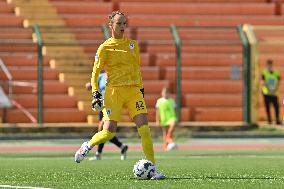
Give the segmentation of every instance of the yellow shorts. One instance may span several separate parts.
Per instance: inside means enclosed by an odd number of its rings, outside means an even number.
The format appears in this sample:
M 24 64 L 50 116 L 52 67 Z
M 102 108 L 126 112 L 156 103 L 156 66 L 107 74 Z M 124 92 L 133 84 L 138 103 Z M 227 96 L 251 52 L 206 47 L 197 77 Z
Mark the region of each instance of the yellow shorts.
M 107 86 L 105 90 L 104 97 L 104 104 L 103 115 L 103 120 L 107 120 L 120 121 L 121 112 L 123 107 L 127 108 L 129 113 L 130 117 L 133 118 L 137 115 L 143 113 L 147 113 L 147 108 L 143 97 L 139 87 L 133 86 L 127 86 L 111 87 Z

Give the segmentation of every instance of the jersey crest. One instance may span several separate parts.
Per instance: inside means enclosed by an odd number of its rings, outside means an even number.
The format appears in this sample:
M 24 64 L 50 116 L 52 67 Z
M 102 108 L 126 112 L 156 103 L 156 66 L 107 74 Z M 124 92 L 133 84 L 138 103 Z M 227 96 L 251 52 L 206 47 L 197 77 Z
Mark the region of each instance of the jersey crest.
M 130 43 L 129 46 L 130 49 L 134 49 L 135 46 L 134 43 Z

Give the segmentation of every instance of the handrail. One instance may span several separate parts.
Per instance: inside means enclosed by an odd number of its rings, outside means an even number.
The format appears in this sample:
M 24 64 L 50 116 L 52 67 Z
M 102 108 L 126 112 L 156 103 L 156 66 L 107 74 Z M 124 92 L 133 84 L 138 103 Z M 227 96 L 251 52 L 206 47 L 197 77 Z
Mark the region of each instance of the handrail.
M 12 87 L 13 85 L 22 86 L 29 86 L 33 87 L 34 90 L 36 87 L 35 85 L 28 82 L 14 81 L 13 82 L 13 78 L 10 72 L 6 66 L 5 65 L 1 58 L 0 59 L 0 66 L 3 71 L 5 74 L 8 80 L 8 93 L 9 101 L 21 111 L 33 122 L 31 123 L 36 123 L 36 120 L 34 116 L 26 109 L 14 100 L 10 98 L 12 98 Z
M 42 53 L 43 44 L 42 37 L 39 26 L 36 24 L 34 25 L 33 26 L 33 31 L 36 35 L 37 42 L 38 58 L 38 85 L 37 89 L 38 95 L 38 123 L 41 124 L 42 124 L 44 120 L 43 107 L 43 51 Z
M 35 117 L 25 108 L 17 102 L 14 100 L 12 100 L 12 104 L 15 106 L 27 116 L 32 122 L 32 123 L 36 123 L 37 121 Z
M 11 98 L 12 96 L 12 79 L 13 79 L 11 74 L 3 62 L 1 58 L 0 59 L 0 66 L 3 71 L 5 74 L 8 80 L 8 97 Z
M 250 77 L 250 51 L 249 42 L 243 30 L 242 26 L 238 25 L 237 28 L 236 28 L 239 33 L 243 48 L 243 109 L 243 121 L 249 124 L 251 123 L 251 111 L 250 104 L 251 104 L 250 100 L 251 98 L 250 94 L 251 88 Z
M 257 124 L 258 118 L 258 106 L 259 82 L 259 60 L 258 45 L 258 41 L 252 25 L 247 25 L 247 24 L 243 26 L 243 30 L 247 37 L 249 43 L 250 49 L 250 79 L 249 77 L 250 83 L 250 106 L 251 110 L 250 114 L 251 124 Z
M 180 121 L 181 115 L 181 40 L 177 31 L 177 29 L 175 25 L 171 25 L 170 29 L 171 29 L 172 34 L 175 41 L 176 51 L 176 94 L 177 112 L 177 117 L 178 121 Z

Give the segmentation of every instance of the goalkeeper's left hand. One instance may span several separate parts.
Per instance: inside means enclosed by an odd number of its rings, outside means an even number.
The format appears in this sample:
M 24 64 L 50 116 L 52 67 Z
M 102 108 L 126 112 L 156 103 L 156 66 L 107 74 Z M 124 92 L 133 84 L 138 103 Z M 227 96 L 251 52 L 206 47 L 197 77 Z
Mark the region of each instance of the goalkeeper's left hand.
M 99 91 L 95 91 L 92 96 L 93 97 L 92 104 L 92 109 L 95 111 L 101 111 L 103 108 L 103 102 L 102 95 Z
M 140 91 L 142 94 L 144 99 L 144 88 L 141 88 Z

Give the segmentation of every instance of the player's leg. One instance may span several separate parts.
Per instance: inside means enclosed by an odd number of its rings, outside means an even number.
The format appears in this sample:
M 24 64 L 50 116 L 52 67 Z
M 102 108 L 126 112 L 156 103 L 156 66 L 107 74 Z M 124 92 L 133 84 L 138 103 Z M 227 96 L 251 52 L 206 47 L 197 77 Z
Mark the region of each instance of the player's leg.
M 273 96 L 272 99 L 272 103 L 274 107 L 276 122 L 276 124 L 281 124 L 281 122 L 279 112 L 279 104 L 278 97 L 277 96 Z
M 115 136 L 116 129 L 117 127 L 117 123 L 120 119 L 120 114 L 122 106 L 122 102 L 121 104 L 118 97 L 120 93 L 116 91 L 115 88 L 109 88 L 107 87 L 105 91 L 104 102 L 105 108 L 104 106 L 103 113 L 103 120 L 104 118 L 103 130 L 97 133 L 92 137 L 90 141 L 86 142 L 83 143 L 78 151 L 76 152 L 75 157 L 75 162 L 80 163 L 88 153 L 94 146 L 105 142 L 111 139 Z
M 113 121 L 104 121 L 104 126 L 103 130 L 97 133 L 92 137 L 90 141 L 86 142 L 84 142 L 75 154 L 75 160 L 78 164 L 79 163 L 86 157 L 89 152 L 94 146 L 99 144 L 104 143 L 114 137 L 115 135 L 116 128 L 117 122 Z
M 270 97 L 267 95 L 263 95 L 264 98 L 265 108 L 267 116 L 267 120 L 270 125 L 272 121 L 271 117 L 270 108 Z
M 132 118 L 136 125 L 138 129 L 138 134 L 140 135 L 141 139 L 142 148 L 145 156 L 149 160 L 155 164 L 155 160 L 154 153 L 153 144 L 150 127 L 149 128 L 148 121 L 148 117 L 146 105 L 143 97 L 138 87 L 133 87 L 131 88 L 127 88 L 123 95 L 127 100 L 126 106 L 128 109 L 131 118 Z M 156 170 L 154 174 L 153 179 L 165 179 L 166 177 L 162 174 L 160 173 Z
M 96 152 L 94 156 L 88 159 L 91 160 L 100 160 L 101 158 L 101 156 L 104 146 L 105 143 L 100 143 L 102 144 L 99 144 Z M 103 122 L 104 124 L 103 119 L 103 113 L 104 112 L 100 111 L 98 116 L 99 120 L 98 128 L 98 132 L 102 130 L 103 128 Z
M 110 141 L 111 142 L 121 149 L 121 160 L 125 160 L 127 155 L 128 146 L 123 144 L 121 144 L 123 143 L 119 141 L 118 137 L 114 136 Z

